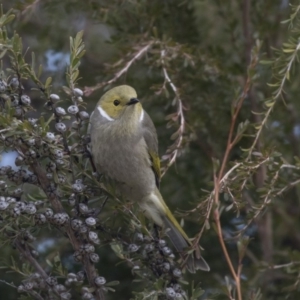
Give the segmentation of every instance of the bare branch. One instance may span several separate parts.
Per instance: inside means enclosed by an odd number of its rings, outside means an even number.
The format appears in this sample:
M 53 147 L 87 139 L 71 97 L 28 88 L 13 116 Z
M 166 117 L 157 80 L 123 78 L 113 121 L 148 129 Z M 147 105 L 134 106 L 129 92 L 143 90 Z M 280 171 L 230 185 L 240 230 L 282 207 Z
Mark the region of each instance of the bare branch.
M 107 81 L 103 82 L 100 83 L 93 87 L 85 87 L 84 92 L 85 96 L 89 96 L 90 95 L 95 91 L 103 87 L 104 86 L 111 84 L 115 82 L 123 75 L 128 72 L 129 69 L 132 65 L 134 63 L 139 59 L 145 54 L 147 53 L 147 52 L 155 42 L 156 41 L 151 41 L 144 46 L 135 53 L 134 54 L 132 58 L 128 61 L 122 69 L 115 74 L 113 78 Z
M 180 147 L 182 146 L 183 139 L 183 135 L 185 130 L 185 119 L 183 111 L 183 106 L 181 97 L 177 87 L 176 86 L 171 79 L 168 73 L 166 66 L 165 58 L 166 54 L 166 50 L 162 50 L 161 53 L 161 60 L 162 68 L 165 80 L 163 87 L 164 89 L 166 84 L 166 82 L 170 86 L 175 95 L 176 102 L 177 104 L 177 108 L 176 119 L 179 119 L 179 127 L 177 132 L 178 136 L 175 142 L 171 147 L 175 149 L 174 150 L 162 156 L 162 161 L 167 160 L 169 160 L 168 161 L 167 165 L 163 168 L 161 176 L 162 176 L 166 173 L 170 166 L 174 164 L 178 155 Z

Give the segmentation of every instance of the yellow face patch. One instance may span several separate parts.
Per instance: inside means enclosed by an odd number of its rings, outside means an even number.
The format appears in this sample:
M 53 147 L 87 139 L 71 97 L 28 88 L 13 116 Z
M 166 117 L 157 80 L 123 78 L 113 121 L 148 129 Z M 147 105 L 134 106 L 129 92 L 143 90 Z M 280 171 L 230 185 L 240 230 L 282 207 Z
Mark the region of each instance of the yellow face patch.
M 98 104 L 99 110 L 102 116 L 103 116 L 109 120 L 109 118 L 116 119 L 120 117 L 125 109 L 128 107 L 128 103 L 130 102 L 130 99 L 137 98 L 137 96 L 136 92 L 132 87 L 125 85 L 121 86 L 119 86 L 112 89 L 106 92 L 101 98 Z

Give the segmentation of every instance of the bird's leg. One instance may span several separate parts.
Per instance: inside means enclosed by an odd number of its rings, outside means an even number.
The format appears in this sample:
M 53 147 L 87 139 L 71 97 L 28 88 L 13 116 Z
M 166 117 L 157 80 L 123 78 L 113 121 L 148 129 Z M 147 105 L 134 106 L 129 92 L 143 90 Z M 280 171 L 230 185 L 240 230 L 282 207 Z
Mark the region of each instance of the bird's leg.
M 93 159 L 90 149 L 89 144 L 90 146 L 91 140 L 90 135 L 87 135 L 83 141 L 84 151 L 84 155 L 89 159 L 91 167 L 92 167 L 93 172 L 97 172 L 95 164 L 93 160 Z
M 94 210 L 92 215 L 93 217 L 97 217 L 101 212 L 105 205 L 108 199 L 108 195 L 107 198 L 106 196 L 101 206 L 100 207 L 100 208 Z
M 159 231 L 160 227 L 156 224 L 153 225 L 154 233 L 154 238 L 156 241 L 159 240 L 160 235 L 159 237 Z

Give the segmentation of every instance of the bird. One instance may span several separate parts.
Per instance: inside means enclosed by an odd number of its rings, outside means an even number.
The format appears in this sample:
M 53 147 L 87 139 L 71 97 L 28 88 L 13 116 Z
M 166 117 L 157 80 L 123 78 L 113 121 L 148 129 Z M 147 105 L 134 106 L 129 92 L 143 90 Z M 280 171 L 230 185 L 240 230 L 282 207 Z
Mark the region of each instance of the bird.
M 189 272 L 194 273 L 199 269 L 205 271 L 209 271 L 210 269 L 207 263 L 201 255 L 198 245 L 192 252 L 186 250 L 191 250 L 192 245 L 187 235 L 171 212 L 164 200 L 159 190 L 160 179 L 161 175 L 160 168 L 160 161 L 158 153 L 158 141 L 156 129 L 148 113 L 144 110 L 135 90 L 133 87 L 126 85 L 121 85 L 108 90 L 99 100 L 90 118 L 89 130 L 91 142 L 91 153 L 93 161 L 97 171 L 115 182 L 115 185 L 120 192 L 123 198 L 134 201 L 139 204 L 141 212 L 158 226 L 163 229 L 170 240 L 182 258 Z

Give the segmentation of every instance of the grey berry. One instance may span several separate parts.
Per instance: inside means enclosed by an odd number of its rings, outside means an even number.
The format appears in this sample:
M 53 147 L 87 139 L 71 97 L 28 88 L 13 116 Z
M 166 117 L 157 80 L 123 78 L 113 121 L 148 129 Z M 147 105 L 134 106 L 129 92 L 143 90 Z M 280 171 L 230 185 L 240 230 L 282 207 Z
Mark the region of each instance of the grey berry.
M 88 232 L 88 227 L 87 226 L 83 224 L 80 228 L 79 232 L 80 230 L 80 233 L 84 234 Z
M 60 116 L 65 116 L 66 114 L 66 113 L 65 109 L 61 107 L 57 107 L 55 110 L 57 115 Z
M 165 240 L 161 239 L 159 239 L 158 243 L 160 247 L 165 247 L 167 243 L 166 242 Z
M 47 173 L 46 176 L 48 179 L 52 179 L 53 177 L 53 173 Z
M 73 91 L 75 96 L 79 97 L 82 96 L 83 96 L 83 91 L 81 89 L 77 88 L 76 87 Z
M 9 205 L 9 203 L 2 201 L 0 203 L 0 211 L 3 211 L 7 209 Z
M 89 240 L 94 243 L 98 244 L 100 241 L 97 233 L 93 231 L 89 231 L 88 236 Z
M 32 146 L 36 145 L 35 144 L 35 140 L 36 139 L 32 138 L 26 141 L 27 145 Z
M 83 224 L 83 222 L 79 219 L 74 219 L 71 221 L 71 225 L 72 229 L 76 231 L 80 229 L 80 228 Z
M 74 115 L 77 114 L 79 110 L 77 105 L 73 105 L 69 106 L 67 110 L 69 111 L 67 112 Z
M 56 213 L 55 215 L 54 213 L 53 219 L 52 219 L 55 224 L 58 225 L 62 225 L 66 223 L 69 219 L 69 216 L 65 213 Z
M 2 79 L 0 79 L 0 91 L 1 93 L 5 92 L 7 87 L 7 83 Z
M 176 294 L 175 290 L 173 288 L 169 287 L 166 288 L 166 293 L 168 297 L 172 299 L 175 298 Z
M 83 292 L 82 299 L 86 300 L 90 300 L 94 299 L 94 298 L 93 294 L 89 292 L 85 292 L 84 294 Z
M 80 251 L 75 251 L 73 255 L 74 258 L 76 262 L 80 262 L 82 259 L 82 255 Z
M 24 158 L 21 156 L 17 156 L 15 160 L 15 164 L 16 166 L 20 166 L 24 164 Z
M 54 286 L 57 285 L 57 279 L 55 277 L 51 277 L 49 276 L 46 280 L 46 281 L 50 286 Z
M 18 117 L 22 116 L 23 115 L 23 111 L 21 107 L 20 106 L 16 106 L 15 109 L 15 116 Z
M 167 256 L 169 256 L 172 252 L 172 251 L 169 247 L 165 246 L 167 247 L 163 247 L 162 250 L 163 254 Z
M 139 242 L 143 242 L 144 238 L 143 234 L 141 233 L 136 233 L 135 238 L 136 241 Z
M 173 270 L 173 276 L 175 277 L 179 277 L 177 278 L 181 277 L 182 273 L 180 269 L 176 268 Z
M 147 244 L 144 249 L 145 249 L 146 253 L 149 253 L 153 251 L 154 249 L 154 245 L 152 244 Z
M 51 208 L 47 208 L 45 211 L 45 214 L 46 218 L 52 218 L 52 217 L 54 214 L 53 210 Z
M 97 286 L 101 286 L 105 285 L 106 281 L 106 280 L 105 278 L 101 276 L 97 276 L 94 280 L 94 281 Z
M 80 213 L 85 214 L 87 214 L 89 211 L 88 206 L 86 204 L 82 203 L 79 204 L 79 209 Z
M 38 120 L 39 119 L 33 118 L 28 118 L 28 122 L 33 126 L 36 125 L 36 124 Z
M 87 226 L 92 227 L 96 225 L 96 219 L 92 217 L 90 217 L 86 219 L 85 222 Z
M 13 78 L 12 77 L 9 83 L 9 84 L 12 89 L 16 89 L 19 85 L 19 81 L 18 78 L 14 77 Z
M 51 132 L 47 132 L 46 135 L 46 139 L 48 139 L 50 141 L 54 141 L 55 139 L 55 134 Z
M 83 271 L 79 271 L 78 273 L 77 271 L 76 277 L 78 281 L 84 281 L 84 280 L 86 276 L 85 277 L 85 272 Z
M 51 94 L 49 97 L 50 100 L 54 103 L 58 102 L 60 99 L 60 97 L 56 94 Z
M 169 272 L 171 267 L 170 264 L 171 263 L 165 262 L 164 262 L 162 266 L 162 270 L 164 273 L 168 273 Z
M 90 257 L 91 262 L 96 263 L 98 263 L 100 258 L 99 259 L 99 255 L 98 254 L 93 252 L 94 253 L 90 253 L 89 255 L 89 259 Z
M 140 247 L 138 245 L 134 244 L 129 244 L 128 247 L 128 251 L 132 253 L 138 251 Z
M 54 151 L 54 155 L 58 158 L 63 158 L 64 153 L 63 152 L 63 151 L 59 149 L 55 149 Z
M 26 213 L 31 215 L 36 213 L 37 209 L 36 211 L 36 206 L 33 204 L 27 204 L 25 208 L 25 211 Z
M 66 131 L 67 129 L 66 125 L 64 123 L 60 122 L 59 122 L 55 124 L 55 127 L 58 132 L 62 133 Z
M 36 214 L 35 217 L 36 224 L 41 225 L 46 223 L 47 221 L 46 216 L 43 214 Z
M 22 95 L 21 98 L 21 103 L 24 105 L 29 106 L 31 104 L 31 100 L 29 96 L 27 95 Z
M 79 113 L 79 117 L 82 121 L 83 120 L 89 119 L 89 114 L 85 111 L 80 111 Z
M 85 254 L 86 253 L 91 253 L 95 251 L 95 249 L 94 245 L 87 243 L 89 244 L 85 244 L 81 246 L 80 247 L 80 251 Z

